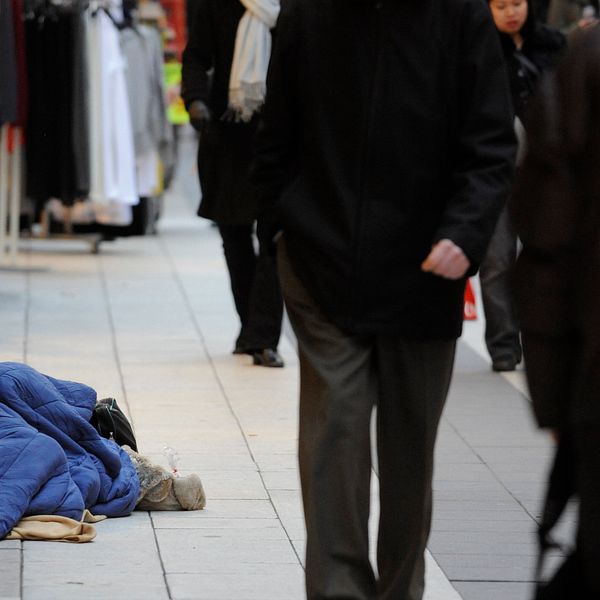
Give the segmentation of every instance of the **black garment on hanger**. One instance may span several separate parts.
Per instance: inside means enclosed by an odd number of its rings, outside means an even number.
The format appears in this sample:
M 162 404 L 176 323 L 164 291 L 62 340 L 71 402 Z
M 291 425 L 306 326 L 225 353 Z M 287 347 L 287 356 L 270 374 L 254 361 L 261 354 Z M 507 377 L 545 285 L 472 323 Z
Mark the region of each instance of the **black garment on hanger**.
M 10 0 L 0 0 L 0 126 L 6 122 L 15 122 L 17 118 L 17 67 L 15 51 L 15 38 L 14 34 L 12 4 Z
M 80 15 L 74 11 L 28 20 L 26 24 L 26 35 L 30 97 L 27 132 L 27 193 L 36 203 L 36 210 L 40 210 L 49 198 L 58 198 L 66 205 L 71 206 L 76 199 L 86 194 L 87 190 L 81 189 L 80 161 L 82 157 L 75 152 L 73 141 L 77 135 L 85 133 L 74 131 L 74 120 L 76 95 L 74 91 L 76 66 L 74 58 L 76 35 Z

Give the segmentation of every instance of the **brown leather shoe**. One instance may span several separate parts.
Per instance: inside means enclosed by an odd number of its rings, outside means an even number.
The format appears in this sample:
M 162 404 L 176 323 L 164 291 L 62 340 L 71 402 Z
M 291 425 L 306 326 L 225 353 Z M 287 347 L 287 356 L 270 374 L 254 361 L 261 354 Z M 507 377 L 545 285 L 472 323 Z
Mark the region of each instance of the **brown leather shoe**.
M 253 353 L 253 364 L 268 367 L 276 368 L 280 368 L 284 366 L 284 362 L 282 358 L 277 351 L 268 348 Z

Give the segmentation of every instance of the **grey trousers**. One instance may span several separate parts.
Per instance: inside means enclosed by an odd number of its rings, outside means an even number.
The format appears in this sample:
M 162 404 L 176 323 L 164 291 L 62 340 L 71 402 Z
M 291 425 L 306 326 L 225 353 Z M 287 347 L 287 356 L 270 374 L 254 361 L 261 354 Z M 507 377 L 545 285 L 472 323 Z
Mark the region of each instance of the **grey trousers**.
M 501 214 L 485 257 L 480 266 L 480 278 L 482 298 L 486 321 L 485 340 L 488 351 L 493 361 L 505 359 L 513 360 L 520 362 L 522 355 L 520 339 L 520 331 L 513 303 L 511 281 L 511 274 L 515 264 L 517 255 L 517 237 L 511 224 L 508 210 L 505 206 Z
M 326 319 L 306 292 L 289 263 L 284 242 L 280 240 L 278 250 L 280 279 L 289 316 L 298 340 L 300 363 L 300 408 L 299 463 L 307 534 L 306 579 L 307 597 L 311 600 L 421 600 L 424 589 L 424 553 L 431 523 L 433 457 L 437 430 L 450 382 L 455 350 L 455 341 L 411 341 L 381 336 L 358 337 L 345 335 Z M 368 523 L 370 508 L 371 448 L 370 441 L 370 424 L 373 407 L 377 405 L 377 445 L 380 486 L 380 513 L 377 558 L 379 576 L 377 580 L 369 561 Z

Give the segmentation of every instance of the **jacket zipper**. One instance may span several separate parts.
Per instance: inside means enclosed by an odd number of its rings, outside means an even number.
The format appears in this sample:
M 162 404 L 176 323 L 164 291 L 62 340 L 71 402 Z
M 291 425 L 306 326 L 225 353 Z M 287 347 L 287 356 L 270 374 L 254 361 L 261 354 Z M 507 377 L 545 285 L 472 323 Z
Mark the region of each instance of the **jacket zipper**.
M 369 164 L 371 153 L 371 145 L 372 125 L 375 114 L 374 98 L 380 76 L 382 57 L 382 29 L 381 25 L 382 19 L 381 13 L 383 5 L 383 0 L 378 0 L 374 6 L 376 23 L 375 28 L 376 49 L 375 66 L 371 82 L 367 115 L 365 136 L 361 153 L 361 176 L 359 198 L 359 205 L 357 211 L 355 226 L 355 235 L 356 243 L 353 262 L 355 269 L 352 279 L 353 284 L 350 291 L 351 305 L 351 312 L 349 316 L 350 325 L 353 329 L 356 322 L 362 295 L 359 290 L 360 274 L 362 270 L 362 248 L 364 240 L 364 234 L 362 225 L 364 210 L 366 202 L 366 191 L 369 179 Z

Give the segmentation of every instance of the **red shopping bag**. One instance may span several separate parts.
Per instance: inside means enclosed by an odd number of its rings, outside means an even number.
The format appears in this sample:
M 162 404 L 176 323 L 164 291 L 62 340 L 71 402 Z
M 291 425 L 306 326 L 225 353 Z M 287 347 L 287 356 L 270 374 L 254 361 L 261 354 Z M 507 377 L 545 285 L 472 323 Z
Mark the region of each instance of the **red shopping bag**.
M 468 279 L 466 284 L 464 296 L 464 303 L 463 320 L 476 320 L 477 318 L 476 303 L 475 296 L 472 285 L 470 279 Z

